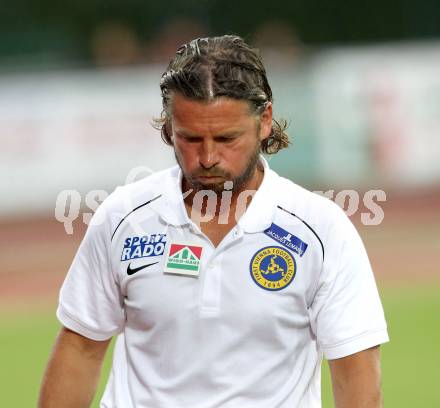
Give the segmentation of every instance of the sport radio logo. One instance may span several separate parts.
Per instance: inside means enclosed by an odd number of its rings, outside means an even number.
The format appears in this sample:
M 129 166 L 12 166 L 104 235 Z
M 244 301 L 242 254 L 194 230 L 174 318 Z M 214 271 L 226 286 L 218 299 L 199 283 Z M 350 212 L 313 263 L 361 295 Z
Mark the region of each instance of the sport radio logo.
M 125 238 L 124 245 L 121 256 L 121 261 L 131 260 L 132 259 L 156 256 L 163 255 L 166 243 L 166 234 L 148 234 L 141 236 L 136 236 Z

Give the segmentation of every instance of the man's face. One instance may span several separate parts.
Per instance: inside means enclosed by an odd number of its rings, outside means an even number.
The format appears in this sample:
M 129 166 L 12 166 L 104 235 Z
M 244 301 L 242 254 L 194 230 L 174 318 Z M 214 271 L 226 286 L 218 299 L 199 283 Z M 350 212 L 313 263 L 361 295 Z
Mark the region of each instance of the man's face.
M 250 113 L 248 102 L 222 97 L 208 103 L 188 99 L 179 94 L 175 94 L 172 102 L 171 122 L 173 139 L 176 159 L 182 170 L 187 187 L 197 190 L 205 189 L 221 192 L 226 181 L 233 181 L 233 191 L 238 191 L 245 188 L 255 175 L 261 141 L 270 135 L 272 123 L 272 108 L 270 103 L 262 115 L 257 116 Z

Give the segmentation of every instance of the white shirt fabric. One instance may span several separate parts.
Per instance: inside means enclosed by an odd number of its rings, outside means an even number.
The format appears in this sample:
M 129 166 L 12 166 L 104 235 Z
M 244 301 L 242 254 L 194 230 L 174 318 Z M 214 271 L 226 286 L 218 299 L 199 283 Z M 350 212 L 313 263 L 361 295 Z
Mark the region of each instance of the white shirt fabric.
M 64 326 L 93 340 L 105 340 L 117 335 L 111 374 L 101 404 L 102 408 L 244 408 L 321 407 L 320 382 L 322 357 L 329 359 L 340 358 L 388 341 L 385 319 L 367 254 L 358 233 L 341 209 L 331 201 L 308 191 L 273 172 L 262 158 L 265 169 L 263 181 L 243 216 L 216 248 L 188 217 L 182 198 L 180 169 L 176 167 L 155 174 L 133 184 L 117 188 L 98 209 L 81 244 L 61 290 L 57 316 Z M 168 249 L 173 242 L 202 247 L 199 277 L 164 273 Z M 274 255 L 266 257 L 264 250 L 278 253 L 293 261 L 294 275 L 284 287 L 266 288 L 256 276 L 259 267 L 269 279 L 279 279 L 280 268 L 286 270 L 286 262 Z M 132 269 L 152 264 L 132 274 L 127 274 L 128 266 Z M 264 268 L 255 263 L 260 258 L 264 260 Z M 278 267 L 269 269 L 273 259 Z

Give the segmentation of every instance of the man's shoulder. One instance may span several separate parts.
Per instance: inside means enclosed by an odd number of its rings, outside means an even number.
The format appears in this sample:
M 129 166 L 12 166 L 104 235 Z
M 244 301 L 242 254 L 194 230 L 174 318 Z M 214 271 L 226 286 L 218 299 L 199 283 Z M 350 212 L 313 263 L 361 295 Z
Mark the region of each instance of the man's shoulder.
M 177 166 L 156 172 L 146 177 L 132 183 L 117 187 L 104 201 L 98 209 L 96 216 L 100 213 L 109 220 L 111 224 L 117 223 L 121 219 L 136 210 L 144 206 L 147 207 L 149 203 L 160 201 L 167 189 L 172 188 L 172 184 L 177 182 L 177 178 L 179 173 Z
M 334 202 L 316 192 L 310 190 L 302 186 L 287 178 L 278 175 L 278 180 L 277 187 L 279 199 L 278 200 L 281 206 L 284 204 L 287 208 L 295 209 L 301 213 L 318 211 L 319 214 L 326 213 L 332 213 L 339 208 Z
M 352 224 L 344 212 L 336 203 L 324 196 L 316 192 L 310 190 L 282 176 L 278 176 L 277 187 L 277 198 L 276 202 L 278 207 L 285 211 L 295 215 L 297 217 L 322 231 L 326 231 L 333 226 L 348 224 Z
M 176 183 L 179 174 L 177 165 L 151 174 L 146 177 L 132 183 L 117 187 L 112 194 L 113 201 L 117 203 L 124 203 L 128 200 L 131 200 L 135 204 L 141 204 L 142 202 L 162 194 L 171 186 L 171 183 Z

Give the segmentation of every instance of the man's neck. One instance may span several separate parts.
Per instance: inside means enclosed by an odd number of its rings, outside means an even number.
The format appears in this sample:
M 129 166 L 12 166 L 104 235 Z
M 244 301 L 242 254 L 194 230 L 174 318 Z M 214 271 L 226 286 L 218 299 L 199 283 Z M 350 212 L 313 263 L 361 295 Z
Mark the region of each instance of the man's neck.
M 259 164 L 250 180 L 243 185 L 239 190 L 233 191 L 225 190 L 216 193 L 212 191 L 207 194 L 201 194 L 197 191 L 193 191 L 188 194 L 184 194 L 192 189 L 183 177 L 182 184 L 182 189 L 185 197 L 184 202 L 189 217 L 198 224 L 208 223 L 213 223 L 235 225 L 238 220 L 243 214 L 251 202 L 254 194 L 261 185 L 264 175 L 264 168 Z M 215 200 L 211 197 L 216 197 L 216 204 L 214 207 Z

